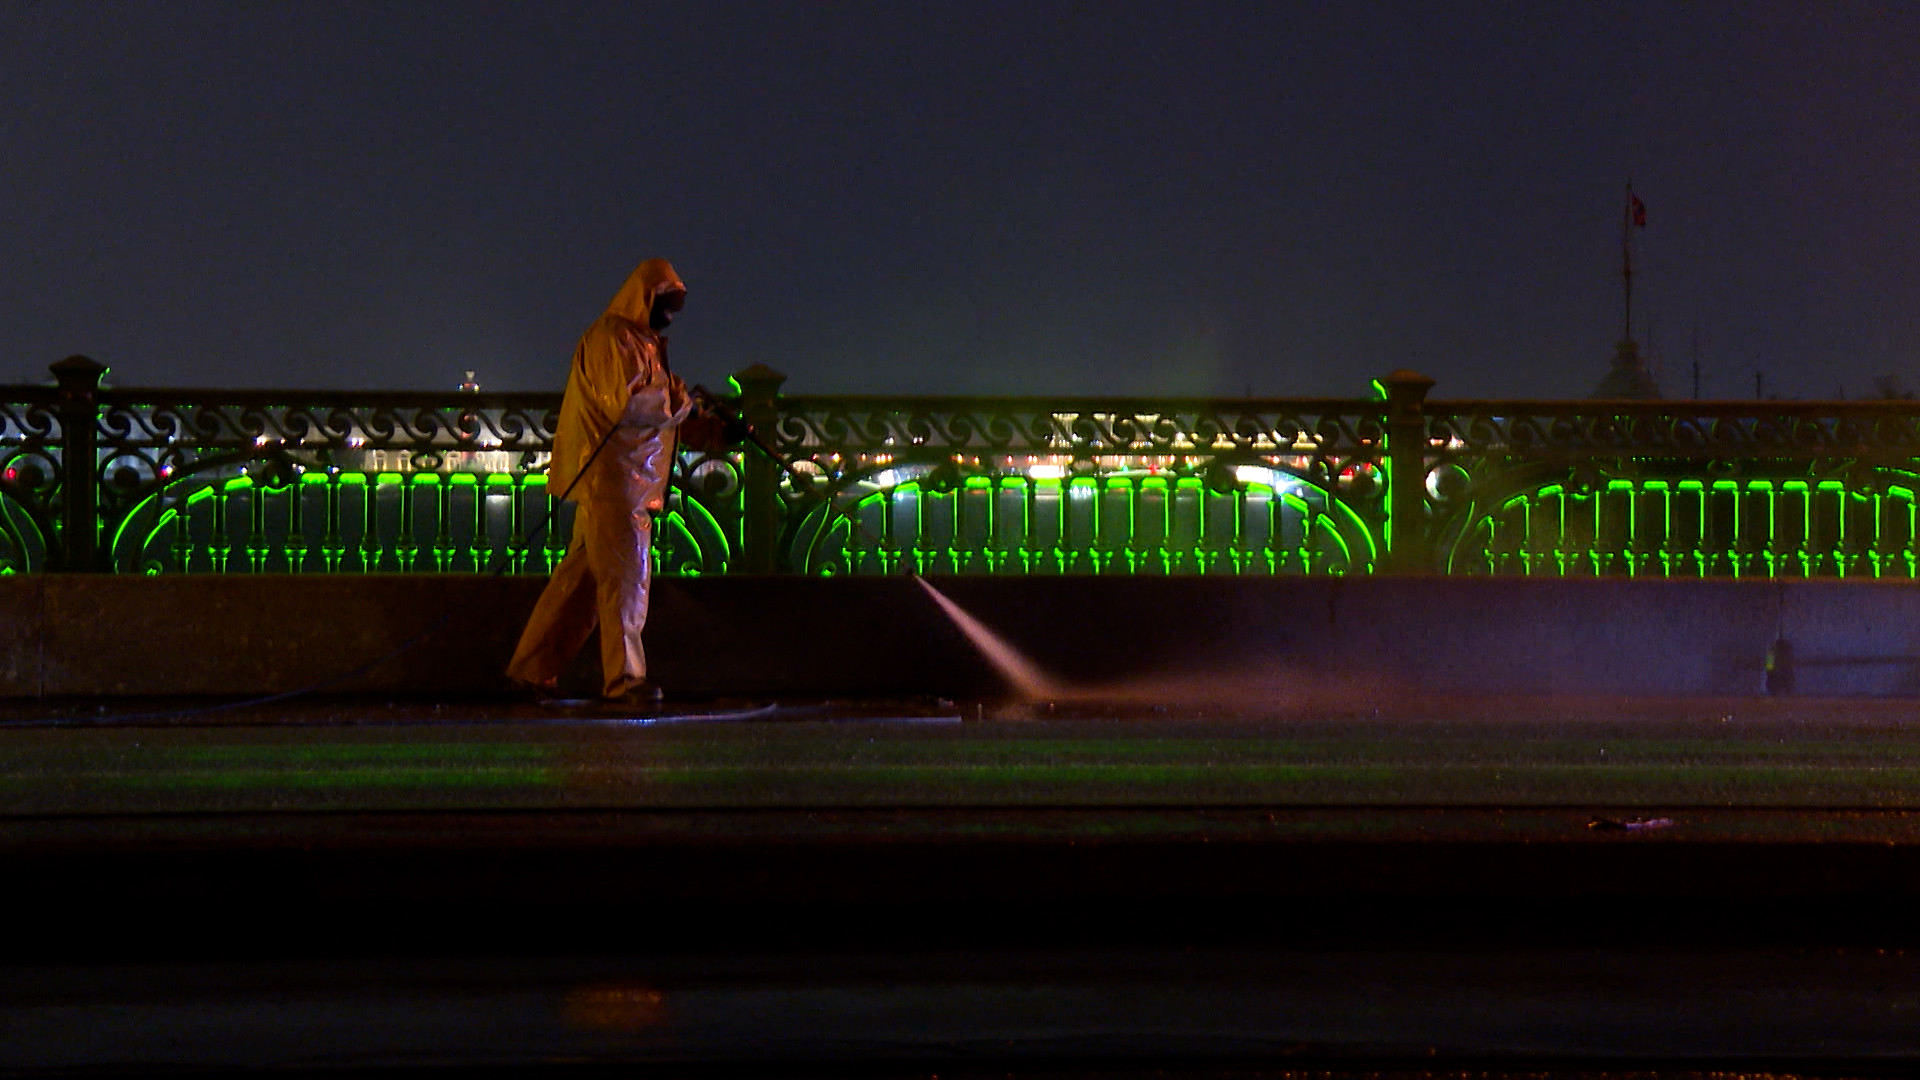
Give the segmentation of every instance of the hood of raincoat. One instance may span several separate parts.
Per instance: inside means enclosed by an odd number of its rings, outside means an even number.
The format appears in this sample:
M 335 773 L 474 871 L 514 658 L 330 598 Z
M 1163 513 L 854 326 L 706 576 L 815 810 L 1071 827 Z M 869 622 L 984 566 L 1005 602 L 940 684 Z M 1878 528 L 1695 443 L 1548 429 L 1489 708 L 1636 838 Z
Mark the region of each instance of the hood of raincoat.
M 687 288 L 666 259 L 650 259 L 635 269 L 613 299 L 604 315 L 591 324 L 576 348 L 556 429 L 547 482 L 553 491 L 579 502 L 610 498 L 656 510 L 662 503 L 677 427 L 686 410 L 685 391 L 665 365 L 665 339 L 648 326 L 656 303 L 680 304 Z M 596 453 L 604 453 L 604 463 L 587 470 Z
M 676 311 L 686 292 L 686 286 L 667 259 L 655 258 L 641 263 L 631 274 L 608 306 L 607 313 L 626 319 L 643 327 L 648 326 L 654 305 L 662 301 L 673 304 Z

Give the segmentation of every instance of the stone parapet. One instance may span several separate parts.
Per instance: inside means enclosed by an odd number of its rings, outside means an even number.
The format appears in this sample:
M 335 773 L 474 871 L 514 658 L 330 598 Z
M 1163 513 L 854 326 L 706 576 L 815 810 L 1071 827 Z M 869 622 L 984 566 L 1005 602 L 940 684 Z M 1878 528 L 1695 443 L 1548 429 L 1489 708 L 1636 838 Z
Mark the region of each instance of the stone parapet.
M 1055 676 L 1070 693 L 1144 701 L 1158 694 L 1185 700 L 1211 695 L 1250 707 L 1336 690 L 1344 702 L 1381 694 L 1458 693 L 1676 695 L 1920 696 L 1920 586 L 1885 582 L 1471 578 L 1011 577 L 932 578 L 948 596 Z M 0 577 L 0 697 L 269 694 L 322 684 L 330 691 L 445 695 L 501 692 L 501 670 L 543 581 L 470 575 L 53 575 Z M 654 673 L 669 689 L 690 694 L 999 697 L 1008 691 L 994 669 L 914 582 L 905 578 L 728 577 L 657 581 L 647 646 Z M 575 670 L 582 688 L 593 685 L 591 648 Z

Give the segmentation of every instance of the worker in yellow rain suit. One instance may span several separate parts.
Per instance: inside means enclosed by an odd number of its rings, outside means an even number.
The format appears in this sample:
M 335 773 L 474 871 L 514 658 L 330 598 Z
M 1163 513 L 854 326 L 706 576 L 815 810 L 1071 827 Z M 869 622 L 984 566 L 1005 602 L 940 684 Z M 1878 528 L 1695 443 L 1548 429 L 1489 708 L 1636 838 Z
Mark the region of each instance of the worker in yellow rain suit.
M 684 302 L 686 287 L 666 259 L 651 259 L 638 266 L 604 313 L 585 333 L 575 351 L 562 405 L 547 482 L 549 492 L 567 495 L 576 505 L 571 546 L 535 606 L 506 672 L 511 680 L 550 693 L 597 623 L 599 628 L 604 697 L 636 704 L 659 700 L 659 688 L 648 682 L 641 636 L 648 609 L 652 516 L 663 508 L 679 426 L 692 409 L 686 386 L 668 368 L 664 331 Z

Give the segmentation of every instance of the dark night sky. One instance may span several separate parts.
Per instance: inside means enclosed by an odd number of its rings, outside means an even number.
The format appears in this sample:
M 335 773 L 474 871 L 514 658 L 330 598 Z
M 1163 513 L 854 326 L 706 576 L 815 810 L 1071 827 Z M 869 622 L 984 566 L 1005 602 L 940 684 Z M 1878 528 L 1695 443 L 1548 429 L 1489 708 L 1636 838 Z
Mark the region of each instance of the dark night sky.
M 559 389 L 573 342 L 640 258 L 667 255 L 692 285 L 674 349 L 682 374 L 708 383 L 757 360 L 789 372 L 793 392 L 1362 395 L 1370 377 L 1404 365 L 1438 378 L 1437 396 L 1580 397 L 1604 372 L 1618 328 L 1620 187 L 1629 175 L 1650 210 L 1635 298 L 1669 396 L 1685 396 L 1696 326 L 1707 396 L 1750 396 L 1756 366 L 1787 397 L 1860 396 L 1879 374 L 1920 375 L 1920 5 L 1736 4 L 691 4 L 15 3 L 0 10 L 0 381 L 40 381 L 47 362 L 78 351 L 108 362 L 124 385 L 449 387 L 472 367 L 488 389 Z

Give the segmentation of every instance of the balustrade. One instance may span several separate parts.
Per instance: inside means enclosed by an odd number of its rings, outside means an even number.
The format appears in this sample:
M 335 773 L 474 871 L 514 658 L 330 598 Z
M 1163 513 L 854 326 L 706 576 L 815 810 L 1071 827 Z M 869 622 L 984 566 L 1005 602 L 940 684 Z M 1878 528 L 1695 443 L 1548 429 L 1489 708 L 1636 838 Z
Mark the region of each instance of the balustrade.
M 1906 403 L 1428 401 L 1431 381 L 1405 370 L 1380 382 L 1375 397 L 1345 400 L 954 399 L 784 396 L 780 374 L 758 365 L 735 377 L 731 399 L 778 461 L 743 446 L 710 456 L 681 453 L 670 503 L 655 525 L 659 573 L 964 574 L 1348 574 L 1377 572 L 1597 576 L 1914 576 L 1920 411 Z M 102 367 L 78 356 L 52 366 L 57 385 L 0 387 L 0 573 L 54 570 L 136 573 L 547 573 L 565 553 L 573 514 L 544 483 L 558 395 L 133 390 L 101 387 Z

